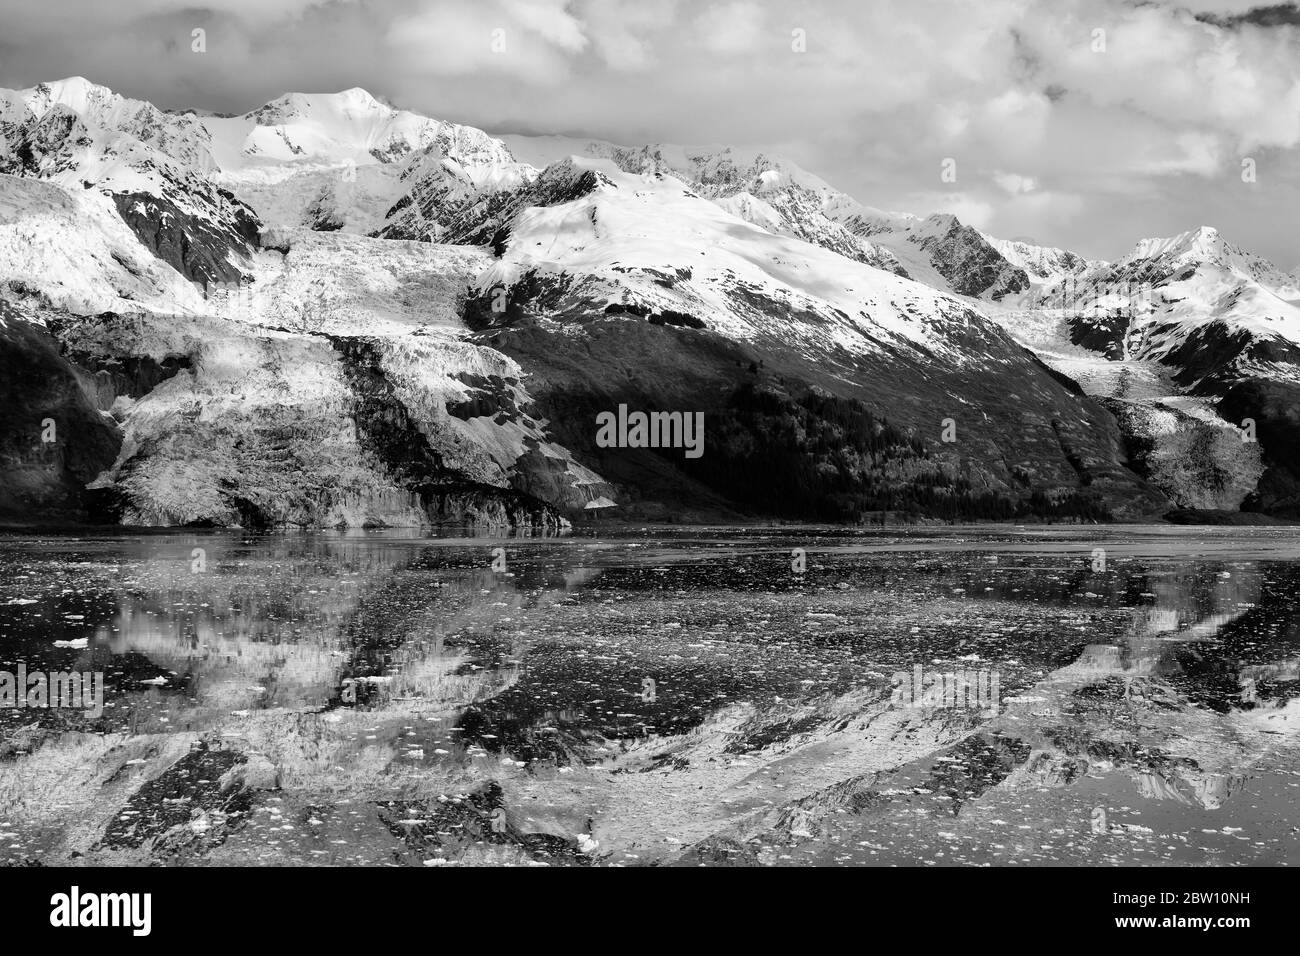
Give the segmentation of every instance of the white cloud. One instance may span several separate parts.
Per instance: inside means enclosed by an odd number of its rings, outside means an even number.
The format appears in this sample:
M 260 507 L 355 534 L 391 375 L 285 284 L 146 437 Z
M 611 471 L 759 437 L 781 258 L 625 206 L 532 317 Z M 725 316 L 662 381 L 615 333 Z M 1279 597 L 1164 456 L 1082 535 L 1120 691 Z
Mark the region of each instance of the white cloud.
M 1214 222 L 1237 242 L 1288 262 L 1300 257 L 1293 231 L 1300 178 L 1300 27 L 1221 26 L 1197 20 L 1193 14 L 1240 15 L 1251 6 L 1241 0 L 1186 0 L 1137 4 L 1124 0 L 807 0 L 787 7 L 742 0 L 157 0 L 0 1 L 0 85 L 20 86 L 75 73 L 166 105 L 244 110 L 289 89 L 325 90 L 361 86 L 412 109 L 504 132 L 554 132 L 629 142 L 730 143 L 762 147 L 784 142 L 800 164 L 872 205 L 926 212 L 944 208 L 992 223 L 1015 222 L 1049 242 L 1096 256 L 1123 252 L 1135 237 L 1189 220 Z M 958 160 L 960 198 L 938 189 L 938 164 L 947 156 Z M 1240 157 L 1256 157 L 1260 174 L 1254 193 L 1241 193 Z M 201 23 L 209 30 L 207 56 L 190 55 L 188 29 Z M 806 30 L 806 53 L 791 50 L 790 31 Z M 1092 52 L 1092 30 L 1106 30 L 1106 53 Z M 504 30 L 505 52 L 490 49 L 493 29 Z M 1069 197 L 1088 197 L 1082 210 Z
M 657 62 L 653 46 L 653 35 L 664 31 L 675 22 L 678 0 L 588 0 L 581 7 L 581 16 L 594 47 L 609 68 L 622 72 L 637 72 L 652 68 Z
M 756 51 L 763 37 L 764 23 L 763 9 L 750 0 L 727 0 L 721 4 L 707 8 L 696 18 L 693 29 L 695 37 L 704 49 L 720 55 L 733 55 Z
M 1034 192 L 1037 188 L 1037 183 L 1035 179 L 1014 173 L 996 173 L 993 177 L 994 181 L 1007 193 L 1012 196 Z
M 522 77 L 535 81 L 554 82 L 569 74 L 571 57 L 584 49 L 588 42 L 581 25 L 567 10 L 566 0 L 432 0 L 412 14 L 393 21 L 385 40 L 405 68 L 416 74 L 451 75 L 473 75 L 477 73 L 495 73 Z
M 588 42 L 580 22 L 576 20 L 568 10 L 568 0 L 497 0 L 509 21 L 516 22 L 526 30 L 534 33 L 560 49 L 575 54 L 585 48 Z M 477 10 L 482 4 L 482 0 L 470 5 Z
M 994 204 L 968 192 L 920 191 L 907 197 L 909 201 L 905 208 L 923 210 L 927 213 L 948 213 L 954 215 L 964 223 L 980 229 L 985 228 L 994 215 L 995 209 Z
M 1039 243 L 1050 245 L 1055 243 L 1054 237 L 1059 234 L 1063 224 L 1069 223 L 1084 213 L 1088 206 L 1083 196 L 1069 192 L 1037 191 L 1018 192 L 1009 202 L 1000 203 L 990 217 L 987 228 L 995 234 L 1003 236 L 1030 235 L 1043 237 Z
M 308 10 L 334 3 L 364 3 L 366 0 L 114 0 L 110 3 L 93 0 L 60 0 L 36 12 L 29 0 L 0 0 L 0 15 L 6 25 L 39 22 L 65 24 L 70 27 L 91 22 L 128 22 L 134 20 L 187 14 L 194 18 L 206 18 L 212 15 L 235 17 L 247 23 L 257 25 L 299 17 Z

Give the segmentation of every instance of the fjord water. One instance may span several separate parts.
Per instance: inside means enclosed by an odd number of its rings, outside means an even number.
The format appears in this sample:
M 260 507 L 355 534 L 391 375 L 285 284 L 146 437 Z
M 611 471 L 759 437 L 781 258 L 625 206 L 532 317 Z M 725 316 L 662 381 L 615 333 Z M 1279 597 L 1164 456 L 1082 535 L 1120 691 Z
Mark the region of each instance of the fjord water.
M 254 535 L 237 532 L 0 537 L 0 670 L 103 672 L 107 688 L 102 716 L 69 709 L 0 708 L 0 863 L 723 864 L 1291 864 L 1299 861 L 1300 528 L 983 527 L 864 531 L 814 527 L 631 529 L 554 538 L 416 538 L 397 532 Z M 951 699 L 923 688 L 954 673 L 996 690 L 996 700 Z

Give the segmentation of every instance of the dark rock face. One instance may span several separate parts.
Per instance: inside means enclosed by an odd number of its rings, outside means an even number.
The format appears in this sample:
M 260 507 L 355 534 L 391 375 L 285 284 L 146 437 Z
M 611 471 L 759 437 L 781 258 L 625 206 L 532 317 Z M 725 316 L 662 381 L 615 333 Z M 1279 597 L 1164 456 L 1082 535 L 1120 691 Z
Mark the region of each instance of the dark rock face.
M 0 521 L 13 524 L 51 524 L 99 519 L 94 499 L 85 486 L 115 461 L 122 436 L 111 420 L 104 418 L 82 385 L 81 377 L 87 375 L 60 355 L 57 341 L 7 303 L 0 301 L 0 399 L 6 410 L 6 425 L 0 432 Z
M 963 224 L 952 214 L 934 214 L 922 222 L 900 223 L 897 219 L 855 216 L 845 218 L 844 224 L 853 234 L 898 250 L 903 242 L 917 246 L 928 254 L 931 266 L 948 282 L 952 290 L 959 294 L 998 300 L 1031 288 L 1028 272 L 1010 262 L 976 230 Z M 904 276 L 904 271 L 893 270 Z
M 674 310 L 669 309 L 648 316 L 648 321 L 653 324 L 702 329 L 706 327 L 704 322 L 692 315 Z
M 166 355 L 159 360 L 148 354 L 105 354 L 91 349 L 63 343 L 63 352 L 81 375 L 83 388 L 93 399 L 97 407 L 103 411 L 109 411 L 118 395 L 140 398 L 177 373 L 192 366 L 192 357 L 187 354 Z M 45 321 L 57 339 L 64 342 L 63 331 L 78 324 L 63 317 L 49 317 Z M 120 317 L 109 311 L 97 317 L 99 322 L 113 322 Z
M 1112 416 L 999 333 L 972 333 L 971 352 L 993 349 L 1008 359 L 991 367 L 961 367 L 902 353 L 889 360 L 843 355 L 824 362 L 797 355 L 781 342 L 758 340 L 741 344 L 703 329 L 654 324 L 632 313 L 611 313 L 582 301 L 579 283 L 525 276 L 511 289 L 507 310 L 493 313 L 483 296 L 466 304 L 480 338 L 514 358 L 529 374 L 529 389 L 561 445 L 616 486 L 626 514 L 635 516 L 724 517 L 740 514 L 852 522 L 883 511 L 902 511 L 945 518 L 1150 516 L 1165 511 L 1164 499 L 1128 469 L 1122 435 Z M 704 456 L 686 460 L 682 449 L 602 448 L 596 444 L 596 415 L 624 404 L 631 410 L 703 412 L 705 424 Z M 940 442 L 943 418 L 956 417 L 958 442 Z M 573 323 L 582 332 L 563 334 L 537 316 Z M 795 321 L 786 303 L 766 304 Z M 746 305 L 762 309 L 761 297 L 749 292 Z
M 257 246 L 260 224 L 256 216 L 227 190 L 212 184 L 195 170 L 170 158 L 163 150 L 145 149 L 136 154 L 120 141 L 104 143 L 92 135 L 84 120 L 68 107 L 57 103 L 37 117 L 31 115 L 0 127 L 0 138 L 9 148 L 0 152 L 0 172 L 28 178 L 49 179 L 76 172 L 83 188 L 97 188 L 111 196 L 120 214 L 142 244 L 192 282 L 237 282 L 244 272 L 239 266 Z M 117 192 L 109 180 L 97 181 L 95 159 L 126 157 L 132 171 L 149 183 L 148 191 Z M 159 131 L 147 122 L 133 130 L 143 144 Z
M 42 312 L 51 330 L 15 318 L 4 327 L 6 368 L 17 369 L 4 382 L 11 405 L 23 410 L 5 441 L 12 452 L 1 519 L 27 522 L 23 502 L 36 501 L 59 521 L 101 520 L 131 525 L 266 528 L 340 526 L 464 526 L 559 533 L 569 526 L 555 502 L 580 509 L 587 499 L 566 502 L 563 491 L 574 492 L 570 463 L 528 436 L 534 447 L 506 478 L 481 449 L 424 408 L 418 418 L 390 379 L 394 360 L 376 341 L 354 337 L 268 336 L 211 318 L 111 314 L 85 318 Z M 527 412 L 514 406 L 511 382 L 486 380 L 472 383 L 473 397 L 451 409 L 468 420 L 480 415 L 526 420 Z M 304 366 L 326 386 L 302 401 L 281 403 Z M 58 444 L 41 453 L 42 420 L 57 417 Z M 246 369 L 210 359 L 227 348 L 252 357 Z M 97 410 L 110 408 L 125 421 L 131 439 L 126 449 L 111 418 Z M 84 463 L 87 436 L 109 440 L 89 465 Z M 95 489 L 83 503 L 85 484 L 94 479 Z M 69 408 L 81 419 L 68 431 Z M 145 423 L 130 416 L 143 406 Z
M 556 508 L 527 493 L 463 481 L 443 485 L 425 484 L 414 486 L 430 525 L 434 527 L 472 525 L 490 528 L 508 528 L 546 534 L 559 533 L 569 528 L 569 523 Z
M 239 282 L 244 274 L 238 262 L 247 260 L 251 251 L 257 247 L 259 224 L 255 216 L 229 193 L 221 190 L 228 215 L 214 221 L 186 214 L 166 198 L 147 194 L 113 193 L 112 197 L 119 213 L 143 245 L 189 280 L 202 284 Z
M 1175 380 L 1197 394 L 1211 395 L 1245 378 L 1255 378 L 1258 369 L 1272 367 L 1300 367 L 1300 347 L 1281 339 L 1256 337 L 1245 329 L 1232 329 L 1223 322 L 1215 321 L 1198 328 L 1161 360 L 1177 369 Z M 1156 324 L 1148 334 L 1156 337 L 1167 330 Z
M 1266 298 L 1252 297 L 1250 276 L 1269 278 L 1269 265 L 1215 239 L 1205 251 L 1190 246 L 1179 255 L 1167 254 L 1097 268 L 1082 277 L 1069 278 L 1052 289 L 1052 306 L 1067 307 L 1072 300 L 1092 304 L 1088 312 L 1069 319 L 1071 342 L 1119 361 L 1131 356 L 1158 361 L 1170 370 L 1173 381 L 1188 394 L 1212 400 L 1221 419 L 1239 430 L 1247 420 L 1253 421 L 1264 470 L 1252 492 L 1241 501 L 1240 451 L 1230 430 L 1203 427 L 1180 416 L 1180 429 L 1191 437 L 1178 447 L 1177 483 L 1213 492 L 1217 487 L 1239 493 L 1227 507 L 1239 502 L 1243 513 L 1300 518 L 1300 459 L 1294 451 L 1300 438 L 1300 388 L 1293 383 L 1300 365 L 1300 346 L 1253 323 L 1239 321 L 1238 303 L 1244 299 L 1246 317 Z M 1199 290 L 1198 274 L 1208 269 L 1214 295 L 1207 298 L 1201 316 L 1179 305 Z M 1129 440 L 1135 467 L 1141 472 L 1155 448 L 1140 432 Z M 1172 488 L 1169 495 L 1185 514 L 1205 514 L 1209 521 L 1222 506 L 1182 501 Z M 1098 304 L 1106 293 L 1136 304 L 1103 311 Z M 1118 414 L 1126 428 L 1143 417 L 1137 409 Z M 1171 463 L 1166 452 L 1164 480 L 1152 478 L 1166 488 Z M 1176 283 L 1192 283 L 1190 292 Z
M 434 485 L 448 483 L 458 476 L 443 464 L 441 456 L 433 449 L 396 396 L 394 387 L 385 376 L 373 346 L 363 340 L 342 338 L 330 340 L 345 360 L 345 373 L 357 399 L 354 417 L 362 442 L 377 454 L 395 474 L 406 481 Z
M 1226 389 L 1218 408 L 1221 415 L 1231 422 L 1240 423 L 1249 418 L 1254 420 L 1257 438 L 1262 448 L 1266 468 L 1253 494 L 1242 504 L 1242 511 L 1257 512 L 1300 521 L 1300 387 L 1291 382 L 1254 379 L 1237 382 Z
M 526 492 L 492 486 L 473 480 L 455 467 L 448 465 L 404 407 L 385 374 L 373 345 L 359 338 L 332 339 L 333 345 L 345 359 L 345 373 L 356 397 L 354 417 L 360 443 L 376 455 L 400 483 L 415 492 L 431 525 L 462 524 L 468 518 L 478 524 L 500 527 L 529 528 L 547 532 L 559 531 L 567 525 L 557 509 Z M 453 406 L 448 413 L 467 418 L 490 409 L 508 410 L 486 397 L 486 407 Z M 511 407 L 508 411 L 518 414 L 518 409 Z
M 479 245 L 499 242 L 498 234 L 521 212 L 529 207 L 554 205 L 575 200 L 602 185 L 611 185 L 606 177 L 592 170 L 578 170 L 570 163 L 556 163 L 549 167 L 534 181 L 514 189 L 480 191 L 445 168 L 438 166 L 415 179 L 409 192 L 388 211 L 385 226 L 375 232 L 375 237 Z
M 1215 319 L 1185 334 L 1177 323 L 1152 322 L 1140 330 L 1143 338 L 1155 340 L 1181 333 L 1182 341 L 1162 355 L 1160 361 L 1174 370 L 1173 380 L 1193 395 L 1218 399 L 1216 410 L 1223 419 L 1240 429 L 1248 418 L 1255 422 L 1255 437 L 1262 450 L 1265 469 L 1254 492 L 1241 503 L 1242 511 L 1300 520 L 1300 408 L 1300 388 L 1287 379 L 1286 370 L 1300 367 L 1300 347 L 1279 338 L 1263 338 Z M 1127 313 L 1107 318 L 1081 318 L 1071 321 L 1072 342 L 1105 353 L 1109 359 L 1122 359 L 1127 341 L 1133 334 Z M 1205 484 L 1211 487 L 1221 480 L 1210 463 L 1197 461 L 1198 446 L 1189 447 L 1187 468 L 1204 472 Z M 1129 442 L 1137 470 L 1143 471 L 1142 458 L 1151 451 L 1140 438 Z M 1213 430 L 1199 429 L 1208 442 Z M 1274 370 L 1284 373 L 1273 379 Z
M 930 221 L 948 224 L 946 231 L 939 235 L 930 235 L 913 241 L 930 254 L 933 264 L 959 294 L 974 296 L 986 295 L 995 300 L 1028 289 L 1031 283 L 1024 270 L 1014 267 L 975 230 L 951 216 L 943 217 L 935 216 Z
M 91 137 L 85 123 L 71 109 L 58 104 L 37 120 L 25 125 L 6 124 L 0 132 L 10 144 L 10 152 L 7 159 L 0 153 L 0 171 L 21 176 L 45 177 L 57 174 L 73 166 L 75 152 L 91 144 Z
M 1120 361 L 1125 357 L 1125 341 L 1130 323 L 1130 317 L 1119 310 L 1103 316 L 1089 314 L 1072 316 L 1069 320 L 1070 339 L 1073 344 L 1101 353 L 1109 360 Z

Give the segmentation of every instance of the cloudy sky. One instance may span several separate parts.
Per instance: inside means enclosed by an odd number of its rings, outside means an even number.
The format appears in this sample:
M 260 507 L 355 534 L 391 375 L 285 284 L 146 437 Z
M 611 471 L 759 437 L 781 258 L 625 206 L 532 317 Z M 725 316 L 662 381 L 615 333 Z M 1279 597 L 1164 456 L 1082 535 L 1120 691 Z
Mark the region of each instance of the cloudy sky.
M 1230 239 L 1291 269 L 1300 264 L 1300 13 L 1294 3 L 1264 8 L 1239 0 L 1186 0 L 1176 3 L 1110 0 L 332 0 L 0 0 L 0 86 L 20 87 L 75 74 L 162 106 L 244 111 L 288 90 L 316 92 L 359 86 L 396 105 L 496 132 L 559 133 L 629 143 L 731 144 L 771 149 L 871 205 L 915 212 L 950 211 L 992 234 L 1064 246 L 1090 256 L 1118 258 L 1139 238 L 1213 224 Z M 193 30 L 206 30 L 206 53 L 192 51 Z M 956 182 L 940 179 L 945 159 L 956 160 Z

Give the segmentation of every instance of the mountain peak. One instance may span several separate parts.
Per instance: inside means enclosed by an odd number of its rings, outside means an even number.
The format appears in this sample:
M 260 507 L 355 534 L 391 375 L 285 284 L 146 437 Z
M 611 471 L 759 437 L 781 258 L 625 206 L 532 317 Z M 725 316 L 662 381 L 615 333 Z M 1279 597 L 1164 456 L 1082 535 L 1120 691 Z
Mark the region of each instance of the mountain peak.
M 1171 237 L 1144 239 L 1137 243 L 1133 251 L 1116 265 L 1122 268 L 1138 268 L 1148 272 L 1154 266 L 1158 272 L 1188 276 L 1203 270 L 1217 281 L 1228 275 L 1258 283 L 1274 295 L 1288 301 L 1295 300 L 1300 294 L 1296 277 L 1285 273 L 1270 261 L 1227 241 L 1216 227 L 1202 225 Z
M 1212 250 L 1217 251 L 1225 247 L 1227 243 L 1221 236 L 1217 228 L 1206 225 L 1202 225 L 1186 234 L 1192 247 L 1208 251 Z
M 393 115 L 396 111 L 380 102 L 363 88 L 354 87 L 334 93 L 313 93 L 287 92 L 245 115 L 264 125 L 277 125 L 292 119 L 329 116 L 350 119 L 369 116 L 382 117 Z
M 1009 240 L 999 239 L 981 232 L 984 239 L 1011 264 L 1024 270 L 1033 280 L 1050 283 L 1061 280 L 1068 275 L 1077 275 L 1101 263 L 1088 260 L 1068 250 L 1043 245 L 1029 237 L 1020 237 Z
M 32 94 L 31 98 L 39 98 L 44 101 L 46 108 L 56 105 L 66 106 L 78 113 L 84 113 L 94 101 L 106 101 L 118 97 L 109 87 L 96 84 L 82 76 L 72 76 L 59 80 L 39 84 L 30 90 L 25 92 Z
M 377 99 L 365 89 L 360 87 L 351 87 L 334 94 L 337 98 L 353 102 L 358 102 L 370 105 L 381 105 Z
M 107 90 L 108 88 L 94 83 L 81 75 L 74 75 L 59 80 L 38 84 L 37 89 L 45 88 L 52 91 L 67 91 L 88 92 L 94 90 Z
M 1226 242 L 1215 227 L 1203 225 L 1169 237 L 1153 237 L 1140 240 L 1128 256 L 1128 260 L 1163 258 L 1173 258 L 1181 260 L 1201 262 L 1219 261 L 1240 251 Z
M 945 231 L 953 228 L 962 225 L 954 213 L 933 213 L 926 217 L 925 222 Z

